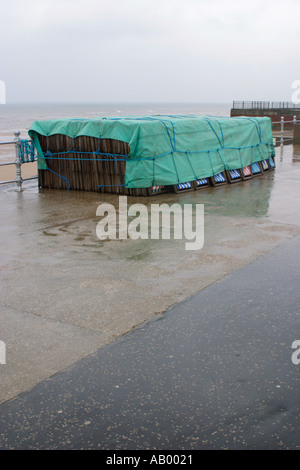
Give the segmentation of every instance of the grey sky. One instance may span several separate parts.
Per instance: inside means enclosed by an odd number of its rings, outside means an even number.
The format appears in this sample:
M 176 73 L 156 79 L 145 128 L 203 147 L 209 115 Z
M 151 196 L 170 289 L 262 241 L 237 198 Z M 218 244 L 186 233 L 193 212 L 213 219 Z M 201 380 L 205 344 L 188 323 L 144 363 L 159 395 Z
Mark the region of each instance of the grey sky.
M 6 82 L 7 102 L 26 101 L 80 101 L 219 102 L 230 102 L 234 99 L 291 100 L 292 82 L 300 78 L 299 46 L 300 42 L 300 0 L 188 0 L 0 0 L 0 79 Z

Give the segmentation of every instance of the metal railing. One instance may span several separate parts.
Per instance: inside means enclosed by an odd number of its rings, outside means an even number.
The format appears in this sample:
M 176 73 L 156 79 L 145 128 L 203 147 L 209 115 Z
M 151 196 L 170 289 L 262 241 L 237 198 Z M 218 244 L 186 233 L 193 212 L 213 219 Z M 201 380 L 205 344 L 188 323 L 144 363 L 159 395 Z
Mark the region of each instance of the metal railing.
M 36 179 L 39 177 L 37 175 L 32 177 L 22 178 L 21 169 L 22 164 L 33 162 L 37 160 L 36 155 L 35 149 L 32 142 L 29 140 L 21 140 L 20 135 L 20 131 L 15 131 L 14 133 L 15 137 L 13 141 L 5 142 L 0 142 L 0 146 L 3 145 L 14 145 L 15 149 L 15 160 L 12 162 L 0 163 L 0 167 L 5 166 L 11 165 L 15 165 L 16 169 L 16 180 L 0 181 L 0 185 L 5 184 L 16 183 L 16 192 L 22 192 L 23 190 L 22 185 L 24 181 Z
M 298 103 L 298 105 L 292 102 L 278 101 L 233 101 L 233 108 L 236 109 L 300 109 L 300 105 Z
M 287 123 L 289 132 L 291 130 L 291 126 L 292 123 L 293 127 L 297 124 L 300 124 L 300 119 L 297 120 L 297 116 L 293 115 L 293 120 L 285 120 L 283 116 L 281 116 L 280 121 L 274 122 L 271 124 L 274 126 L 278 125 L 279 127 L 280 125 L 280 129 L 278 130 L 279 134 L 274 134 L 273 132 L 273 135 L 276 139 L 276 137 L 280 138 L 279 141 L 280 145 L 282 145 L 293 142 L 293 135 L 285 135 L 285 126 Z

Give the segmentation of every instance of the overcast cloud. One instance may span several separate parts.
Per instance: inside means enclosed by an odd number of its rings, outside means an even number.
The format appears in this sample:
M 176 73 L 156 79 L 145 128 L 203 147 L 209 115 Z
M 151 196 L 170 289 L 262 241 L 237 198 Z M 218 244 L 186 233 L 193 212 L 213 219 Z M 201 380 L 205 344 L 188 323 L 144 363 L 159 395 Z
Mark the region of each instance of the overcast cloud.
M 230 102 L 235 99 L 291 100 L 292 82 L 300 78 L 299 54 L 300 36 L 300 0 L 294 0 L 228 0 L 6 0 L 0 0 L 0 79 L 6 82 L 7 102 L 27 101 L 58 102 L 62 101 L 167 102 Z

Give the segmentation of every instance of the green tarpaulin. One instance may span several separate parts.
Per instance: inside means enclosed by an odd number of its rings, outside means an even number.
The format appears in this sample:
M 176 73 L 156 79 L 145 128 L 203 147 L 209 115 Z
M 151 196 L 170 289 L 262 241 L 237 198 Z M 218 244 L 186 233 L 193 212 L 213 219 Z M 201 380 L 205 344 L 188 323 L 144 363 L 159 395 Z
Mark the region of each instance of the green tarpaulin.
M 238 117 L 234 118 L 224 117 L 188 116 L 167 116 L 157 115 L 157 116 L 87 119 L 65 119 L 42 121 L 35 121 L 29 131 L 29 135 L 33 138 L 38 152 L 38 169 L 48 169 L 39 141 L 39 135 L 46 136 L 61 134 L 74 138 L 81 136 L 89 136 L 101 139 L 113 139 L 128 142 L 131 151 L 126 158 L 125 186 L 129 188 L 146 188 L 155 185 L 171 185 L 213 176 L 225 170 L 241 168 L 255 162 L 267 159 L 274 153 L 271 118 L 265 117 Z M 60 158 L 64 158 L 65 154 L 60 154 Z

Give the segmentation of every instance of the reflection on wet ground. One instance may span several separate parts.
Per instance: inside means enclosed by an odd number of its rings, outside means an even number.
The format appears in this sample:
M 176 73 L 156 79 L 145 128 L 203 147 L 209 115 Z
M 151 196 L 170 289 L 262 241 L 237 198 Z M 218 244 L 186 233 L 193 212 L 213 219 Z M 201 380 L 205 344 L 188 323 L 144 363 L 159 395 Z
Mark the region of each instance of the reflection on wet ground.
M 164 194 L 150 198 L 128 198 L 128 205 L 138 202 L 148 206 L 153 203 L 205 204 L 205 241 L 202 251 L 185 251 L 185 240 L 115 240 L 100 242 L 96 236 L 96 209 L 101 202 L 108 202 L 118 207 L 118 196 L 71 191 L 37 190 L 35 182 L 24 184 L 25 191 L 19 195 L 11 188 L 1 188 L 1 247 L 0 256 L 2 295 L 1 318 L 1 340 L 6 341 L 8 362 L 1 370 L 1 402 L 9 399 L 131 330 L 153 316 L 161 314 L 170 306 L 186 298 L 257 258 L 283 241 L 300 233 L 300 186 L 299 148 L 287 146 L 276 149 L 277 170 L 245 182 L 181 194 Z

